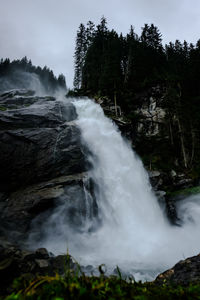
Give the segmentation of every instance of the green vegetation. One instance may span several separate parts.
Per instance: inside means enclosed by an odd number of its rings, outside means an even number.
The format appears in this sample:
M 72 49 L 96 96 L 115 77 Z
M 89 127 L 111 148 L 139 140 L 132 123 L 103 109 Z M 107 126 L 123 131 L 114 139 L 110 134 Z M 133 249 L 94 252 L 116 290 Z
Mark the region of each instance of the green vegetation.
M 103 275 L 99 277 L 86 277 L 84 274 L 79 277 L 70 275 L 63 277 L 59 276 L 53 277 L 45 276 L 37 278 L 28 284 L 19 280 L 15 281 L 16 291 L 4 299 L 9 300 L 21 300 L 28 299 L 33 300 L 50 299 L 54 300 L 69 299 L 110 299 L 130 299 L 145 300 L 150 299 L 154 300 L 167 299 L 200 299 L 200 285 L 191 285 L 187 287 L 181 286 L 171 286 L 165 285 L 159 286 L 153 283 L 147 283 L 135 282 L 131 279 L 127 280 L 123 280 L 119 277 L 104 277 Z M 21 289 L 20 285 L 23 286 Z
M 184 196 L 188 196 L 198 194 L 200 193 L 200 186 L 195 186 L 197 187 L 193 187 L 180 190 L 172 192 L 168 192 L 167 195 L 171 196 L 169 197 Z
M 133 277 L 128 277 L 123 279 L 119 267 L 116 268 L 118 275 L 114 276 L 106 277 L 103 268 L 104 265 L 99 266 L 99 272 L 100 276 L 87 276 L 82 272 L 78 263 L 76 263 L 76 268 L 72 270 L 70 267 L 70 257 L 67 253 L 67 261 L 65 265 L 65 273 L 63 277 L 57 274 L 54 276 L 36 276 L 34 279 L 32 274 L 24 274 L 19 278 L 14 280 L 12 290 L 14 292 L 3 299 L 10 300 L 36 300 L 49 299 L 53 300 L 70 299 L 104 299 L 109 300 L 120 299 L 129 299 L 146 300 L 150 299 L 154 300 L 167 299 L 200 299 L 200 284 L 192 284 L 188 286 L 180 286 L 170 285 L 165 282 L 161 285 L 159 285 L 154 282 L 136 282 Z

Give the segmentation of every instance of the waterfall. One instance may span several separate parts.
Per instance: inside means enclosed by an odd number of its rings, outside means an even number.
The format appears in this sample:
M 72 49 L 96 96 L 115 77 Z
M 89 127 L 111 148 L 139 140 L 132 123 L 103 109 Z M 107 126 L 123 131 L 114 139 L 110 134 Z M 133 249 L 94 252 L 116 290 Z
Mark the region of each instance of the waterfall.
M 112 265 L 119 265 L 123 270 L 130 271 L 139 279 L 147 279 L 153 277 L 159 272 L 165 270 L 170 267 L 178 261 L 188 256 L 197 254 L 200 250 L 200 242 L 198 238 L 198 232 L 200 228 L 200 199 L 199 195 L 188 199 L 179 204 L 179 214 L 184 221 L 183 227 L 178 227 L 170 225 L 164 215 L 153 192 L 146 172 L 139 157 L 134 153 L 128 142 L 124 140 L 117 128 L 110 119 L 106 118 L 102 109 L 99 105 L 88 99 L 74 101 L 78 116 L 77 123 L 81 130 L 83 143 L 89 148 L 91 154 L 88 158 L 93 167 L 89 175 L 99 187 L 96 192 L 96 197 L 100 215 L 101 225 L 97 231 L 91 234 L 82 235 L 81 242 L 86 244 L 87 255 L 85 258 L 80 255 L 80 259 L 85 263 L 104 263 Z
M 173 226 L 169 224 L 153 192 L 146 172 L 139 157 L 134 153 L 130 145 L 121 135 L 119 131 L 112 121 L 104 115 L 102 108 L 91 100 L 87 99 L 73 100 L 78 115 L 77 124 L 81 130 L 82 142 L 88 149 L 88 160 L 91 166 L 88 177 L 94 182 L 95 201 L 98 207 L 98 216 L 94 216 L 91 212 L 91 207 L 92 200 L 86 188 L 84 188 L 86 195 L 86 211 L 85 224 L 80 231 L 71 230 L 65 220 L 64 213 L 67 205 L 63 202 L 59 205 L 45 223 L 45 238 L 40 245 L 55 253 L 66 253 L 67 249 L 82 265 L 90 265 L 97 266 L 103 263 L 107 265 L 108 273 L 112 273 L 117 264 L 126 274 L 131 273 L 138 280 L 151 280 L 159 273 L 174 265 L 178 261 L 188 256 L 195 255 L 199 252 L 200 248 L 199 232 L 200 228 L 200 199 L 199 195 L 187 199 L 179 204 L 179 215 L 183 221 L 183 227 Z

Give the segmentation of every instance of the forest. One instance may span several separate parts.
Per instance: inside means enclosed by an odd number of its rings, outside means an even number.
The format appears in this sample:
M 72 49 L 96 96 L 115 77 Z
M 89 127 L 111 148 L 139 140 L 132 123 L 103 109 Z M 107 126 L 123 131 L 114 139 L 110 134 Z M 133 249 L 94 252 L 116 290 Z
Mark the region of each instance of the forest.
M 0 61 L 0 91 L 2 90 L 14 88 L 31 88 L 31 82 L 29 82 L 34 80 L 32 79 L 38 80 L 41 84 L 45 91 L 45 92 L 50 94 L 55 92 L 58 89 L 62 89 L 66 90 L 66 83 L 64 75 L 62 74 L 59 75 L 58 78 L 54 75 L 53 71 L 46 67 L 42 68 L 39 66 L 34 66 L 31 61 L 26 56 L 21 59 L 10 61 L 10 58 L 2 59 Z M 32 87 L 35 88 L 35 86 Z
M 199 129 L 200 125 L 200 40 L 195 44 L 184 42 L 177 40 L 166 45 L 162 44 L 162 34 L 154 24 L 145 24 L 142 28 L 140 37 L 135 31 L 132 25 L 127 35 L 118 34 L 114 29 L 108 30 L 106 17 L 102 17 L 100 24 L 96 26 L 91 20 L 86 25 L 80 24 L 77 33 L 74 58 L 75 62 L 74 91 L 69 94 L 84 95 L 97 98 L 107 97 L 114 103 L 120 106 L 126 118 L 132 125 L 133 133 L 141 116 L 135 111 L 142 106 L 142 95 L 157 86 L 163 91 L 162 95 L 163 99 L 161 106 L 165 111 L 165 122 L 163 130 L 159 133 L 159 137 L 148 137 L 144 134 L 139 139 L 136 134 L 134 142 L 137 151 L 142 157 L 146 165 L 150 163 L 155 168 L 184 170 L 194 176 L 198 176 L 200 169 Z

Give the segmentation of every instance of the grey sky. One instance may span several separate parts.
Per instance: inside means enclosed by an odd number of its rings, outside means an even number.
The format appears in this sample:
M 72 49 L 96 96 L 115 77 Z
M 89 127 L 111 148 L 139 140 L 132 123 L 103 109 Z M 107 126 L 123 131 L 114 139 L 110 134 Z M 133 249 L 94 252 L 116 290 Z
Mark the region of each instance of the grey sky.
M 63 73 L 66 77 L 67 85 L 72 87 L 73 77 L 73 55 L 75 43 L 76 32 L 81 22 L 85 24 L 90 20 L 98 24 L 103 14 L 107 19 L 109 29 L 113 28 L 118 32 L 128 33 L 131 24 L 135 27 L 135 31 L 139 34 L 142 26 L 146 23 L 154 23 L 160 30 L 162 34 L 164 42 L 175 41 L 175 39 L 185 40 L 196 43 L 200 36 L 200 0 L 95 0 L 0 0 L 0 58 L 10 57 L 10 59 L 21 58 L 25 55 L 32 60 L 33 64 L 42 66 L 46 65 L 52 69 L 56 75 Z

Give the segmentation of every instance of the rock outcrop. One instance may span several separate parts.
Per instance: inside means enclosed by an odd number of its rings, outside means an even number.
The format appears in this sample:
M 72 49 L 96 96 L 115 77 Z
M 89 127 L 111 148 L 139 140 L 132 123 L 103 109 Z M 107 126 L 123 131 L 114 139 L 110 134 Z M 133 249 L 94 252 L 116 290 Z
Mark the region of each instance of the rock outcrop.
M 63 275 L 67 272 L 75 272 L 78 268 L 76 263 L 73 260 L 71 256 L 66 254 L 55 256 L 44 248 L 39 248 L 34 251 L 24 250 L 21 249 L 15 245 L 9 243 L 4 241 L 0 241 L 0 274 L 1 278 L 0 285 L 0 296 L 8 294 L 12 291 L 12 284 L 14 279 L 21 277 L 23 280 L 28 282 L 38 276 L 46 275 L 50 276 L 54 276 L 57 274 Z
M 191 257 L 188 258 L 177 263 L 175 266 L 168 270 L 157 276 L 155 283 L 162 285 L 162 284 L 187 285 L 188 285 L 192 283 L 200 283 L 200 253 L 199 255 Z
M 135 112 L 138 117 L 138 120 L 137 127 L 136 131 L 138 135 L 143 135 L 149 138 L 156 136 L 156 137 L 160 135 L 162 130 L 165 123 L 165 119 L 166 113 L 164 108 L 163 107 L 164 97 L 166 90 L 159 86 L 155 86 L 142 95 L 136 95 L 136 98 L 139 97 L 141 104 L 140 104 Z
M 74 105 L 66 100 L 66 103 L 57 101 L 52 97 L 40 97 L 34 96 L 32 91 L 20 90 L 15 90 L 5 93 L 0 96 L 0 147 L 1 151 L 0 162 L 0 236 L 5 236 L 13 242 L 17 242 L 25 237 L 33 218 L 43 211 L 53 208 L 60 197 L 73 204 L 68 207 L 74 206 L 75 215 L 84 212 L 84 203 L 85 195 L 83 187 L 87 177 L 85 159 L 80 138 L 80 132 L 74 121 L 77 117 Z

